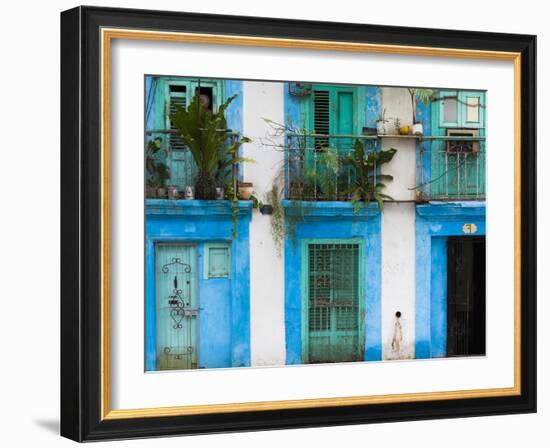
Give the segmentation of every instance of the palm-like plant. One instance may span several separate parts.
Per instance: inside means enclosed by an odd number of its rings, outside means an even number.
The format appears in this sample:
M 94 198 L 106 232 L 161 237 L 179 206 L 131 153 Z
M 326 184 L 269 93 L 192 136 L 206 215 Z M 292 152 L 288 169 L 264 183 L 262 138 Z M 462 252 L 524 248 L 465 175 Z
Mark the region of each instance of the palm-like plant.
M 380 167 L 384 164 L 390 162 L 393 158 L 397 150 L 393 148 L 386 150 L 375 151 L 365 154 L 364 144 L 359 140 L 356 140 L 352 154 L 347 158 L 346 162 L 354 168 L 355 176 L 355 180 L 349 191 L 355 211 L 358 211 L 362 205 L 370 203 L 372 200 L 376 201 L 381 211 L 383 212 L 384 200 L 392 200 L 392 197 L 381 192 L 386 186 L 385 182 L 392 181 L 394 176 L 387 174 L 382 174 L 378 172 Z
M 240 145 L 252 141 L 246 137 L 241 137 L 231 144 L 227 144 L 227 130 L 225 112 L 227 108 L 237 95 L 232 96 L 220 105 L 217 112 L 210 111 L 201 106 L 199 95 L 195 95 L 186 109 L 176 106 L 176 110 L 171 117 L 173 126 L 177 129 L 182 140 L 191 153 L 197 167 L 197 176 L 195 182 L 195 199 L 216 199 L 216 192 L 217 182 L 224 177 L 231 165 L 243 162 L 252 162 L 252 159 L 237 156 Z
M 434 94 L 435 90 L 431 89 L 413 88 L 408 88 L 409 93 L 411 97 L 412 112 L 413 118 L 413 124 L 417 123 L 416 111 L 417 105 L 417 101 L 419 101 L 426 105 L 430 102 L 431 98 Z

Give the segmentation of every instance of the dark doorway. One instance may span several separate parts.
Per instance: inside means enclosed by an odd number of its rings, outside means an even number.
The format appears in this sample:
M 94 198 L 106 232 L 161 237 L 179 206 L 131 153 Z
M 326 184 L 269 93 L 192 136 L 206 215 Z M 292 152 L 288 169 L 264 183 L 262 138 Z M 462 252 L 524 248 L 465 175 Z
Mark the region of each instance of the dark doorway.
M 447 273 L 447 356 L 462 356 L 485 355 L 486 335 L 486 318 L 485 275 L 486 271 L 485 240 L 484 236 L 475 237 L 461 236 L 459 237 L 449 237 L 447 247 L 448 256 Z

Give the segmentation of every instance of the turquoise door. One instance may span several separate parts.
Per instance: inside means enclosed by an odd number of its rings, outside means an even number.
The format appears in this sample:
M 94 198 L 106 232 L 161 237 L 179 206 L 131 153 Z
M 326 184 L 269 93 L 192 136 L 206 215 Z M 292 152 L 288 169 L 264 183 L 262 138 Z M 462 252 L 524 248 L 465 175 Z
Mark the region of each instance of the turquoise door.
M 157 331 L 157 370 L 184 369 L 194 369 L 198 367 L 197 339 L 198 325 L 197 270 L 196 247 L 192 245 L 159 243 L 156 247 L 156 309 Z
M 360 361 L 363 357 L 362 319 L 360 270 L 360 243 L 342 240 L 338 241 L 308 243 L 304 246 L 306 261 L 303 274 L 305 297 L 303 311 L 304 332 L 303 337 L 304 361 L 310 363 L 322 363 Z

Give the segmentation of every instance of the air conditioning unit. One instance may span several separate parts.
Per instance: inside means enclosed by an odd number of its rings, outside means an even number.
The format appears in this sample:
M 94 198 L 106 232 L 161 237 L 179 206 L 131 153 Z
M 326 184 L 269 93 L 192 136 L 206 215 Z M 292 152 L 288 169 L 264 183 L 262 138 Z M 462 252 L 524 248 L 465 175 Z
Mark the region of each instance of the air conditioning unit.
M 291 82 L 288 85 L 289 94 L 293 96 L 303 97 L 304 96 L 310 95 L 312 92 L 312 84 L 309 83 Z
M 470 154 L 477 155 L 480 150 L 480 142 L 475 140 L 447 140 L 446 145 L 446 152 L 454 154 Z M 479 130 L 475 129 L 447 129 L 447 136 L 449 137 L 453 136 L 462 137 L 479 137 Z

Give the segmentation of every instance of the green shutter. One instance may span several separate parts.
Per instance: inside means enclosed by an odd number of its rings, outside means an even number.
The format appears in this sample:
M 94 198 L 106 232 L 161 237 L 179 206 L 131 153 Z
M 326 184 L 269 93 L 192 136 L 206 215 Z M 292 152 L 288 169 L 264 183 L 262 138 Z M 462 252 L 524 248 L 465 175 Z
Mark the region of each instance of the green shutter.
M 204 279 L 219 278 L 230 278 L 230 244 L 224 243 L 208 243 L 204 245 L 204 264 L 203 275 Z
M 354 93 L 350 91 L 335 91 L 334 94 L 336 97 L 336 108 L 337 118 L 335 121 L 336 126 L 333 132 L 334 134 L 345 135 L 350 135 L 354 133 Z
M 364 103 L 359 98 L 360 93 L 364 93 L 364 89 L 357 87 L 322 85 L 314 85 L 311 97 L 309 110 L 310 120 L 309 131 L 318 135 L 307 139 L 304 157 L 304 165 L 306 197 L 315 199 L 334 200 L 347 189 L 350 173 L 344 174 L 340 172 L 337 177 L 333 170 L 326 171 L 327 160 L 333 161 L 336 151 L 340 157 L 347 155 L 351 152 L 353 144 L 353 138 L 339 136 L 357 134 L 361 122 L 360 117 L 364 116 L 358 105 Z M 333 154 L 326 154 L 327 148 L 331 150 Z
M 356 361 L 361 360 L 360 289 L 360 243 L 352 242 L 340 242 L 314 243 L 306 244 L 307 269 L 305 281 L 306 285 L 305 292 L 307 296 L 305 314 L 307 318 L 305 347 L 308 349 L 304 360 L 311 363 Z
M 330 94 L 328 90 L 314 90 L 313 95 L 313 133 L 318 134 L 329 135 L 330 133 L 331 113 Z M 315 137 L 315 151 L 328 147 L 330 141 L 325 137 Z
M 186 109 L 187 105 L 187 86 L 178 84 L 170 84 L 169 87 L 170 96 L 169 97 L 169 113 L 170 117 L 175 113 L 178 107 Z M 172 150 L 184 150 L 186 147 L 181 139 L 178 134 L 171 133 L 170 136 L 170 146 Z M 170 130 L 174 130 L 176 129 L 173 125 L 170 118 L 168 121 Z
M 161 243 L 155 246 L 156 258 L 155 283 L 156 289 L 157 355 L 157 365 L 159 370 L 182 369 L 193 369 L 198 367 L 197 339 L 198 325 L 198 311 L 196 257 L 196 247 L 188 245 Z

